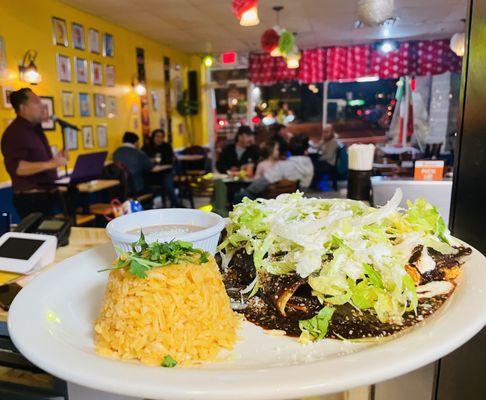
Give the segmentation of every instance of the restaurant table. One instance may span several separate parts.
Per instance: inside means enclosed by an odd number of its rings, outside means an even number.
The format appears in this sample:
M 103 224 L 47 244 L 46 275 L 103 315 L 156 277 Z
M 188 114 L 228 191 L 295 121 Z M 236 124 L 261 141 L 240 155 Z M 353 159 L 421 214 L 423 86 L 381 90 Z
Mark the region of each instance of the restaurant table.
M 81 199 L 81 203 L 82 209 L 83 214 L 89 214 L 89 196 L 90 194 L 113 188 L 120 185 L 120 181 L 113 179 L 101 180 L 103 179 L 97 179 L 75 185 L 75 188 L 80 195 Z M 62 193 L 65 193 L 69 190 L 68 186 L 60 186 L 59 189 Z
M 105 243 L 109 241 L 104 228 L 86 228 L 72 227 L 69 241 L 69 245 L 57 249 L 55 260 L 54 262 L 36 273 L 26 276 L 21 276 L 17 275 L 17 279 L 12 280 L 23 286 L 27 285 L 31 280 L 51 267 L 67 258 L 94 247 Z M 69 400 L 76 400 L 143 400 L 138 398 L 118 395 L 102 392 L 68 382 Z M 317 396 L 305 400 L 369 400 L 369 387 L 361 387 L 342 393 L 324 396 Z M 8 377 L 11 372 L 8 368 L 0 366 L 0 384 L 1 386 L 2 374 Z M 8 313 L 4 311 L 0 311 L 0 321 L 6 321 Z M 16 379 L 20 380 L 31 379 L 30 376 L 21 377 L 16 370 Z
M 204 157 L 205 159 L 205 155 L 196 154 L 194 155 L 177 155 L 176 153 L 176 156 L 177 160 L 182 161 L 198 161 L 203 159 Z

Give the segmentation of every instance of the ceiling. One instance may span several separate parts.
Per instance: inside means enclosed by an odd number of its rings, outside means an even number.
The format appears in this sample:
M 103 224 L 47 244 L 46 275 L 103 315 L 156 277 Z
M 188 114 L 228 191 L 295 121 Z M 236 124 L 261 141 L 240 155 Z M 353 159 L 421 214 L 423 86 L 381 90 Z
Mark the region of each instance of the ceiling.
M 311 48 L 320 46 L 359 43 L 363 43 L 384 38 L 384 32 L 382 27 L 354 29 L 354 22 L 356 18 L 356 0 L 260 0 L 259 7 L 260 25 L 253 27 L 241 27 L 232 13 L 230 0 L 61 0 L 65 3 L 163 43 L 190 53 L 218 52 L 227 50 L 246 51 L 258 51 L 260 47 L 259 40 L 263 31 L 275 25 L 276 19 L 272 6 L 281 5 L 285 7 L 280 14 L 280 26 L 297 33 L 297 42 L 300 48 Z M 453 33 L 464 30 L 464 22 L 460 21 L 466 16 L 466 0 L 395 0 L 398 22 L 391 28 L 389 36 L 396 39 L 427 38 L 441 38 L 450 37 Z

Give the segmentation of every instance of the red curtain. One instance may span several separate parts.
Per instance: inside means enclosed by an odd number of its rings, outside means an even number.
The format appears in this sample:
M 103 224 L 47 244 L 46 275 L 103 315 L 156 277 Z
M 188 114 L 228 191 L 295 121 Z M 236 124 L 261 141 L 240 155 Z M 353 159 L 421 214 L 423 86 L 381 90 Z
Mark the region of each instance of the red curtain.
M 296 80 L 305 83 L 354 79 L 366 76 L 377 76 L 381 78 L 398 78 L 405 75 L 433 75 L 443 73 L 447 71 L 460 72 L 462 59 L 454 54 L 449 47 L 449 39 L 439 40 L 401 42 L 397 50 L 386 54 L 374 49 L 373 45 L 361 45 L 342 47 L 317 48 L 303 51 L 299 69 L 289 70 L 281 57 L 275 58 L 265 54 L 250 54 L 250 79 L 253 83 L 261 85 L 271 85 L 278 82 Z

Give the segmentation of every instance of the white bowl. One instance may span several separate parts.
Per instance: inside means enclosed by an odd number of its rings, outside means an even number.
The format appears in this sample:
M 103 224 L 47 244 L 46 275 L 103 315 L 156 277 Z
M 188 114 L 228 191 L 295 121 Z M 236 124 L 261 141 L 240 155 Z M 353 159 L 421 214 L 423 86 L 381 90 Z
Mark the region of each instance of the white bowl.
M 202 249 L 214 255 L 215 254 L 220 234 L 225 226 L 224 219 L 215 213 L 210 213 L 192 209 L 164 209 L 148 210 L 130 214 L 124 215 L 114 219 L 107 224 L 106 229 L 107 233 L 115 247 L 115 251 L 118 253 L 117 246 L 124 251 L 131 251 L 131 243 L 136 242 L 139 238 L 138 234 L 126 233 L 129 231 L 140 228 L 157 225 L 193 225 L 202 227 L 205 229 L 194 232 L 184 233 L 177 233 L 169 235 L 159 232 L 146 235 L 146 241 L 149 243 L 157 241 L 183 240 L 193 243 L 194 248 Z

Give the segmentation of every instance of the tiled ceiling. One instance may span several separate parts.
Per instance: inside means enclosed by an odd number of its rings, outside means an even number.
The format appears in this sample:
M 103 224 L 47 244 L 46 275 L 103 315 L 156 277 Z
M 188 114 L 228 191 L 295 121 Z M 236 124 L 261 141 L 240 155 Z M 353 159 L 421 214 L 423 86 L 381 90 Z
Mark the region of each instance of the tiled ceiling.
M 272 6 L 283 5 L 284 9 L 280 14 L 280 26 L 297 33 L 297 42 L 300 48 L 310 48 L 319 46 L 358 43 L 363 43 L 385 38 L 382 27 L 358 29 L 354 29 L 354 22 L 356 18 L 356 0 L 260 0 L 259 7 L 260 25 L 253 27 L 241 27 L 232 13 L 230 0 L 62 0 L 66 4 L 113 22 L 121 26 L 176 48 L 192 53 L 217 52 L 229 50 L 246 51 L 258 51 L 260 36 L 264 30 L 275 25 L 276 19 Z M 467 0 L 395 0 L 398 22 L 390 29 L 389 36 L 396 39 L 425 38 L 442 38 L 451 36 L 454 32 L 463 31 Z

